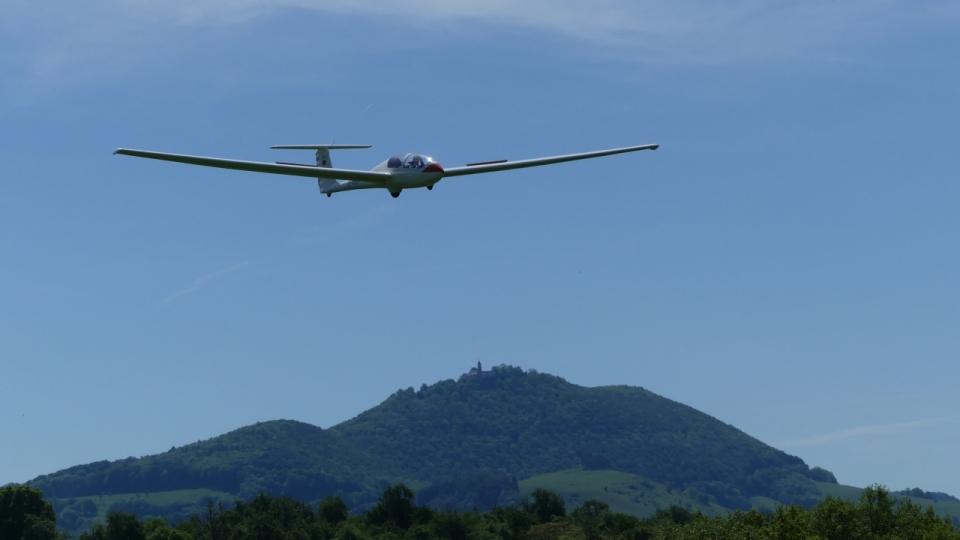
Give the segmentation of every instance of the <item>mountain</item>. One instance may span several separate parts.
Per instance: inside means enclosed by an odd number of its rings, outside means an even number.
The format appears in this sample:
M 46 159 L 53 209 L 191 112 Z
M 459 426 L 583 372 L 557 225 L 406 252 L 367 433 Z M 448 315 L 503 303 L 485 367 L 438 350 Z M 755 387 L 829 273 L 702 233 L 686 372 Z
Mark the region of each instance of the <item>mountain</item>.
M 801 459 L 784 453 L 704 413 L 641 388 L 625 386 L 585 388 L 553 376 L 502 365 L 490 371 L 396 392 L 376 407 L 329 429 L 289 420 L 258 423 L 223 435 L 146 458 L 84 464 L 29 481 L 64 507 L 83 498 L 202 489 L 246 499 L 262 491 L 313 501 L 329 494 L 341 494 L 355 510 L 370 507 L 385 485 L 402 481 L 419 491 L 421 500 L 443 501 L 445 505 L 477 504 L 482 507 L 514 500 L 519 496 L 518 480 L 570 469 L 617 471 L 641 477 L 707 506 L 751 507 L 751 496 L 784 503 L 812 504 L 822 496 L 814 480 L 835 481 L 829 472 L 809 468 Z

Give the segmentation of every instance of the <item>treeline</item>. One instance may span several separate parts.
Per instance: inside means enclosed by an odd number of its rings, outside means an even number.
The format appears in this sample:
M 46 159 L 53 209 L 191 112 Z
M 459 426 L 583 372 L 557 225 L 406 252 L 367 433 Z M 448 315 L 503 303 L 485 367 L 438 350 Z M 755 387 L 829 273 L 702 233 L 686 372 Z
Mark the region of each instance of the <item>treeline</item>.
M 912 488 L 899 491 L 894 493 L 898 495 L 903 495 L 911 497 L 922 498 L 938 501 L 960 502 L 959 498 L 943 492 L 933 492 L 925 491 L 919 488 Z
M 809 509 L 797 505 L 781 506 L 771 513 L 737 511 L 722 517 L 707 517 L 676 506 L 660 510 L 651 518 L 641 519 L 613 511 L 602 501 L 588 500 L 568 512 L 563 498 L 547 490 L 536 490 L 516 506 L 496 507 L 487 512 L 442 510 L 416 504 L 414 492 L 401 483 L 385 489 L 374 506 L 362 514 L 352 515 L 342 497 L 328 497 L 315 506 L 294 499 L 261 494 L 249 502 L 238 501 L 231 507 L 210 503 L 203 513 L 173 525 L 162 519 L 142 520 L 133 513 L 111 512 L 105 522 L 79 535 L 78 540 L 534 540 L 684 540 L 688 539 L 851 540 L 890 540 L 895 539 L 960 540 L 960 530 L 948 520 L 937 517 L 931 508 L 924 509 L 907 498 L 896 498 L 882 486 L 867 488 L 858 503 L 829 497 Z M 68 532 L 56 532 L 52 508 L 38 490 L 25 486 L 10 486 L 0 489 L 0 537 L 4 540 L 69 540 Z

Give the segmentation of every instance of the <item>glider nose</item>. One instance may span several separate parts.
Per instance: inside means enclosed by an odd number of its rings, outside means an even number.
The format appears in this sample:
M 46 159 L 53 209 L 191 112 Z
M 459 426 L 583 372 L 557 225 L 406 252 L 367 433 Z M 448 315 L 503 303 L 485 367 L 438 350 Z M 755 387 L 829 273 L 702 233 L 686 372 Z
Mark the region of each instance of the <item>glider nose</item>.
M 425 168 L 420 172 L 427 173 L 443 173 L 444 171 L 443 167 L 437 162 L 433 162 Z

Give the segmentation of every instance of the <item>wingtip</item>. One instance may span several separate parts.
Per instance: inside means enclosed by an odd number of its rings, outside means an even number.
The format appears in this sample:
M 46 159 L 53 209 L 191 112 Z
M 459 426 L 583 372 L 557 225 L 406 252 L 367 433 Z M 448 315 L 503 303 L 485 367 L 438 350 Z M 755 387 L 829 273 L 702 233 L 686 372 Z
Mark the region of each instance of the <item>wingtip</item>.
M 651 146 L 651 150 L 657 150 L 659 148 L 659 144 L 655 144 Z

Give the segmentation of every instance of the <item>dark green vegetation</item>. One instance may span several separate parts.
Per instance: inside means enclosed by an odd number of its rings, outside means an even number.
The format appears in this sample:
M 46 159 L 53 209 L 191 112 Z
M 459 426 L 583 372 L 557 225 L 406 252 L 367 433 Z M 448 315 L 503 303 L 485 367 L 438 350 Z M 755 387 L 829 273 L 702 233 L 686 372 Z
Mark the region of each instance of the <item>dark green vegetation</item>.
M 648 519 L 612 511 L 606 503 L 590 498 L 568 511 L 563 498 L 547 489 L 536 489 L 514 506 L 497 506 L 486 512 L 442 510 L 416 504 L 414 492 L 402 484 L 387 487 L 369 511 L 353 516 L 341 497 L 327 497 L 314 506 L 286 497 L 258 496 L 248 503 L 238 501 L 230 508 L 209 503 L 204 512 L 174 525 L 163 519 L 143 520 L 132 513 L 110 512 L 105 522 L 80 535 L 78 540 L 486 540 L 684 540 L 688 539 L 851 540 L 923 539 L 960 540 L 960 529 L 904 497 L 897 500 L 881 486 L 865 489 L 858 503 L 830 497 L 808 509 L 798 505 L 780 506 L 773 512 L 763 513 L 754 510 L 710 517 L 675 506 L 658 510 Z M 40 513 L 45 524 L 50 522 L 50 508 L 40 505 L 24 520 L 22 511 L 0 507 L 0 523 L 25 522 Z M 39 532 L 18 529 L 20 536 L 3 536 L 4 540 L 57 540 L 55 533 L 48 526 Z M 6 492 L 25 488 L 11 487 L 0 490 L 0 500 L 5 500 Z M 35 501 L 39 494 L 31 489 L 29 494 Z
M 30 485 L 41 488 L 54 505 L 59 526 L 78 532 L 104 521 L 111 511 L 183 521 L 213 501 L 251 500 L 261 493 L 313 502 L 334 494 L 359 511 L 370 509 L 385 486 L 401 481 L 418 490 L 417 504 L 466 511 L 512 504 L 539 487 L 559 493 L 571 507 L 589 499 L 601 500 L 616 511 L 643 518 L 671 505 L 716 516 L 736 508 L 775 509 L 779 503 L 812 506 L 827 493 L 858 500 L 862 490 L 837 485 L 832 474 L 770 447 L 709 416 L 636 387 L 582 388 L 552 376 L 501 366 L 494 377 L 458 382 L 450 381 L 397 392 L 379 406 L 328 430 L 293 421 L 265 422 L 151 457 L 83 465 L 33 480 Z M 940 515 L 960 515 L 960 503 L 929 500 Z
M 0 540 L 52 540 L 57 537 L 54 509 L 50 503 L 44 499 L 40 491 L 26 486 L 11 486 L 0 487 Z
M 355 509 L 369 509 L 385 486 L 402 481 L 420 491 L 420 503 L 464 509 L 508 503 L 520 497 L 517 480 L 569 469 L 610 470 L 635 475 L 682 493 L 683 500 L 697 501 L 699 507 L 750 508 L 752 496 L 782 503 L 813 504 L 823 496 L 813 480 L 832 480 L 830 472 L 810 468 L 800 459 L 775 449 L 710 416 L 640 388 L 623 386 L 584 388 L 555 377 L 503 366 L 495 368 L 496 376 L 474 381 L 444 381 L 431 386 L 399 391 L 378 406 L 327 430 L 299 422 L 277 421 L 248 426 L 225 435 L 149 457 L 83 465 L 34 479 L 29 484 L 43 490 L 61 512 L 84 498 L 206 489 L 249 500 L 261 492 L 312 501 L 337 493 Z M 139 509 L 143 514 L 166 515 L 185 508 L 151 511 L 144 500 Z M 93 509 L 71 508 L 78 522 Z M 98 505 L 97 514 L 108 510 Z
M 943 493 L 927 492 L 917 489 L 925 497 L 920 497 L 912 495 L 913 490 L 907 490 L 891 493 L 898 498 L 909 497 L 913 502 L 922 506 L 932 508 L 938 515 L 948 517 L 956 525 L 960 526 L 960 502 L 957 502 L 955 497 Z M 818 483 L 818 487 L 827 495 L 840 499 L 850 501 L 858 501 L 863 495 L 864 489 L 844 485 L 825 483 Z M 939 499 L 930 498 L 931 495 L 939 495 Z

